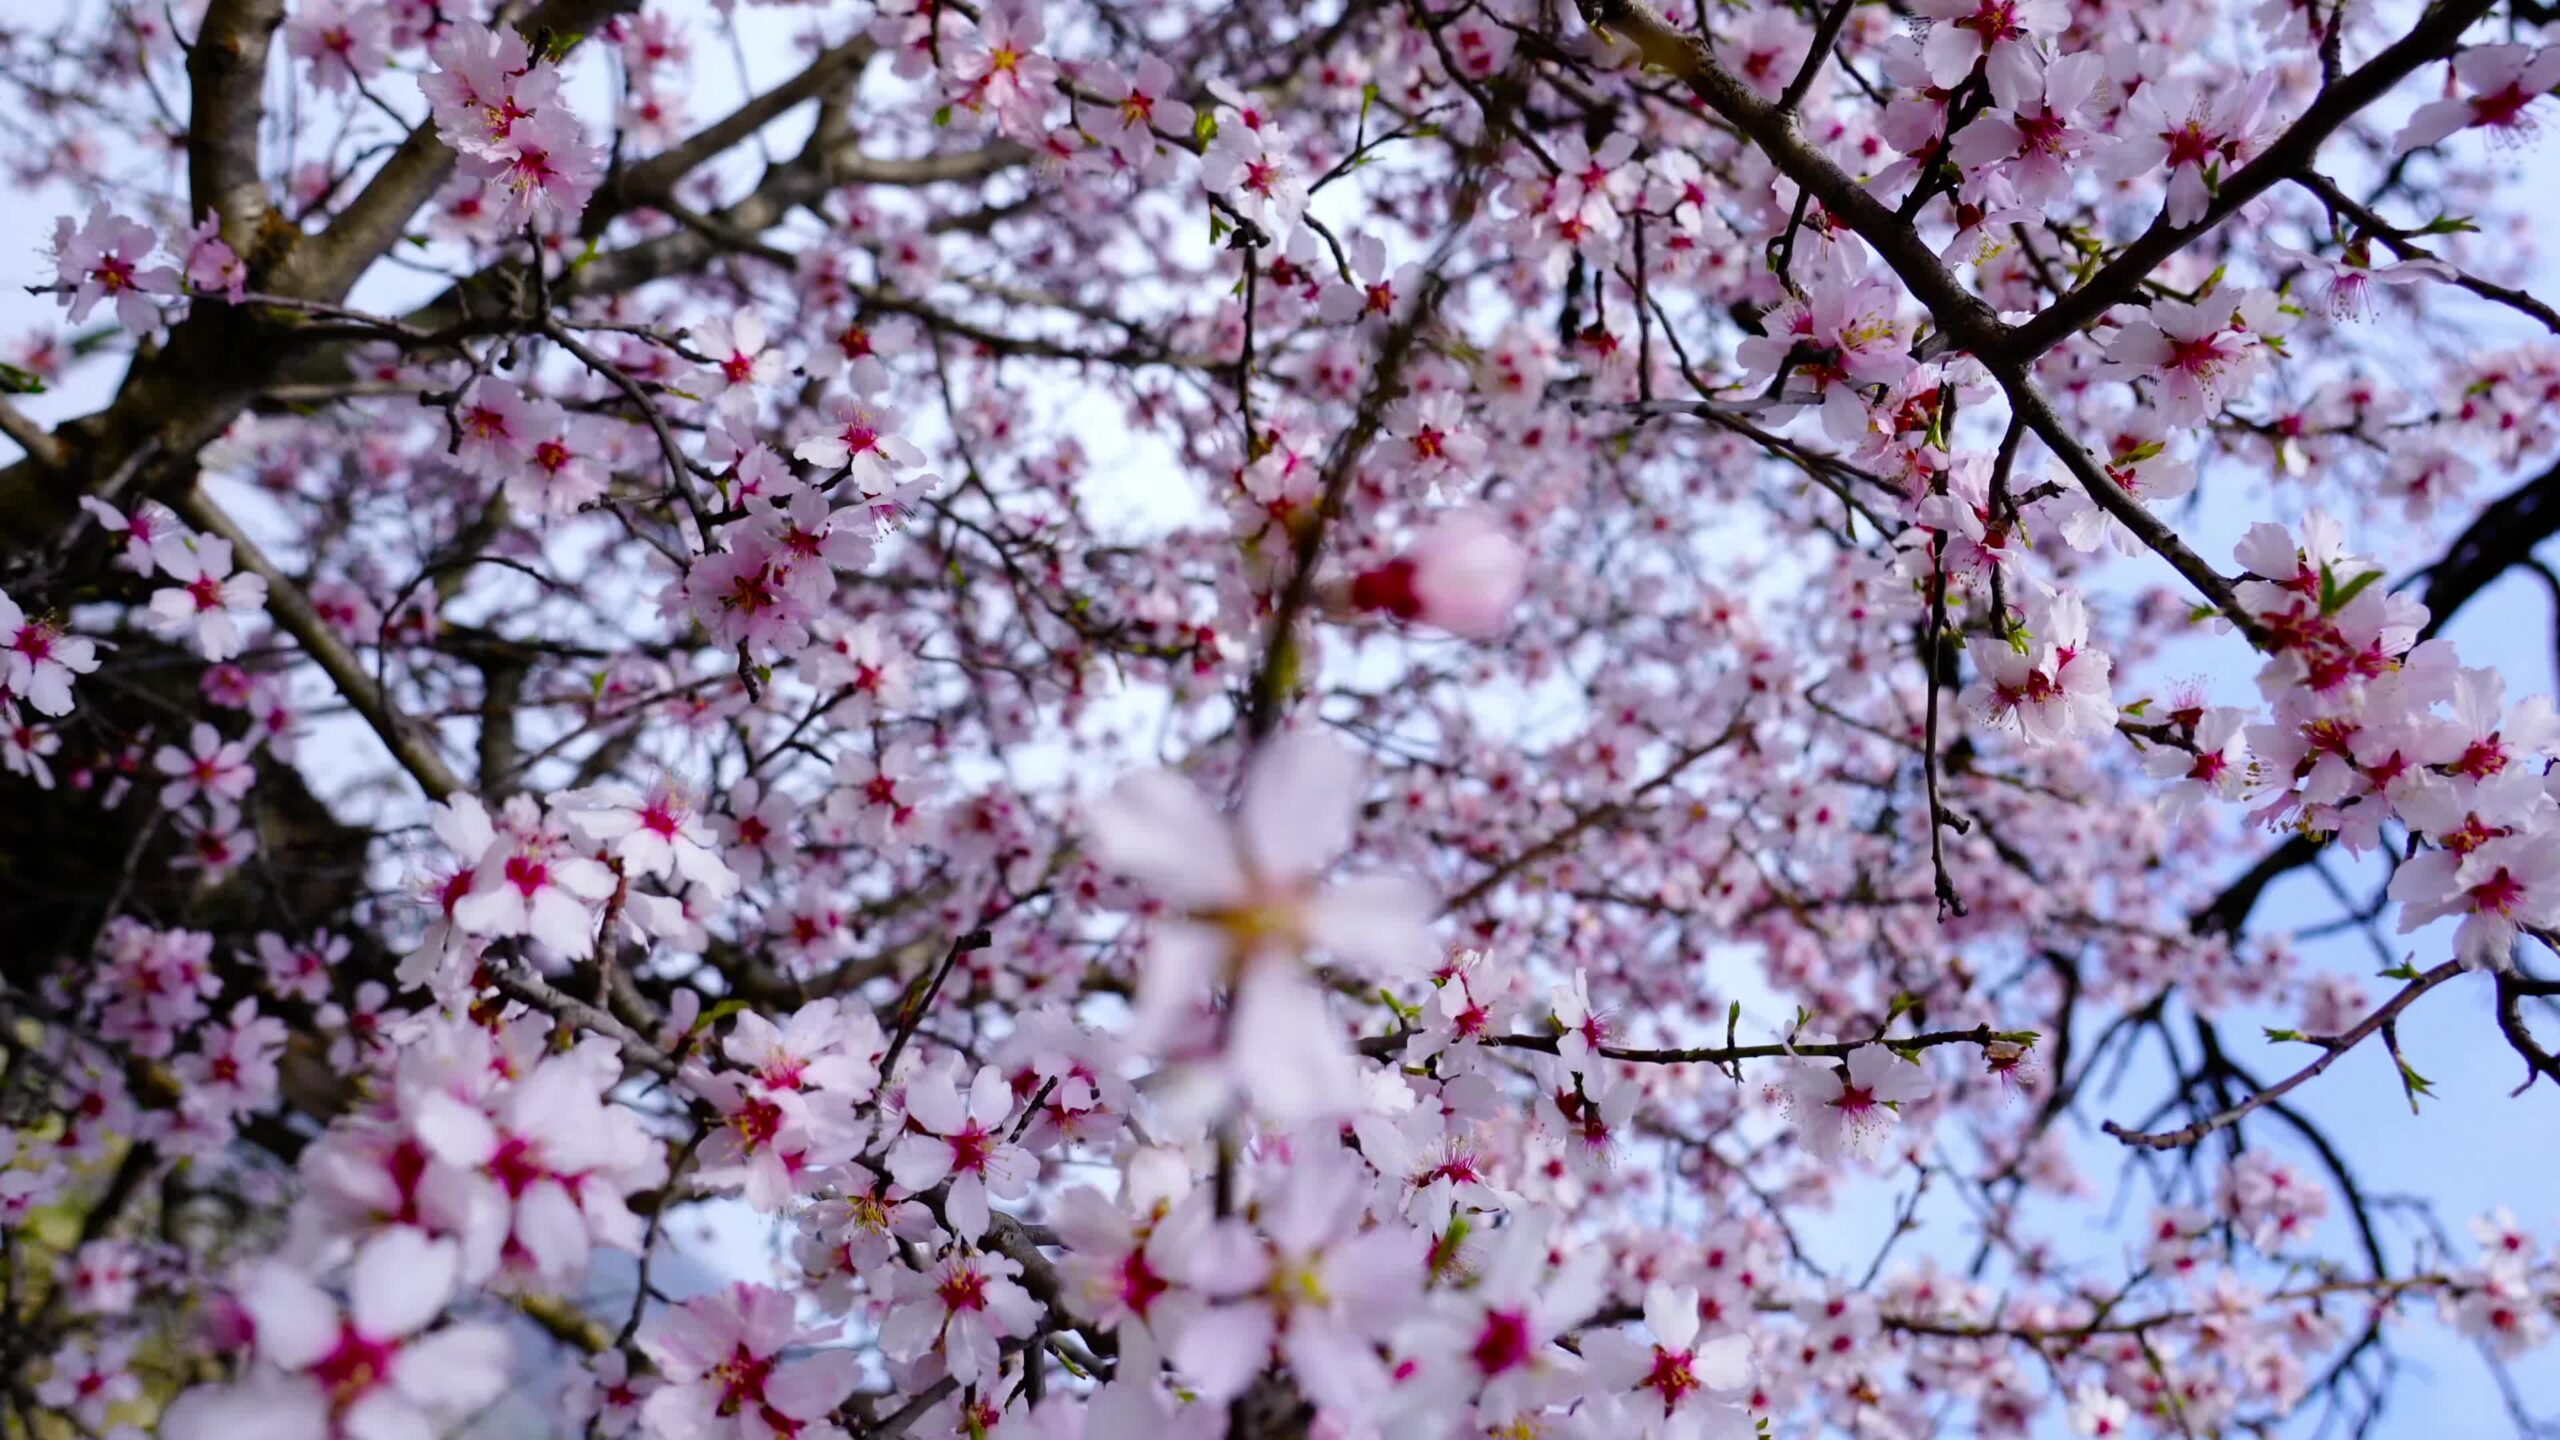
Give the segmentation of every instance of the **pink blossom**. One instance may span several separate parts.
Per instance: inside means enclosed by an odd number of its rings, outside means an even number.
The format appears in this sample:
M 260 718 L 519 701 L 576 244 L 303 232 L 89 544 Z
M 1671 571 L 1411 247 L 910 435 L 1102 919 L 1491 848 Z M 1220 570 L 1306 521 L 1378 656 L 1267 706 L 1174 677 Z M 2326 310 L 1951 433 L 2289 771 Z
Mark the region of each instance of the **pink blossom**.
M 939 1358 L 943 1371 L 965 1385 L 996 1373 L 1001 1340 L 1029 1332 L 1040 1316 L 1039 1306 L 1017 1281 L 1022 1266 L 1007 1256 L 993 1252 L 956 1250 L 923 1271 L 896 1269 L 892 1305 L 881 1327 L 881 1349 L 893 1359 L 913 1361 L 929 1355 Z
M 1533 1220 L 1508 1226 L 1497 1238 L 1476 1284 L 1463 1291 L 1441 1292 L 1427 1311 L 1407 1324 L 1397 1336 L 1396 1347 L 1412 1366 L 1395 1395 L 1395 1410 L 1427 1428 L 1435 1415 L 1447 1433 L 1450 1408 L 1472 1405 L 1475 1419 L 1488 1428 L 1547 1405 L 1581 1387 L 1582 1362 L 1554 1343 L 1589 1314 L 1599 1297 L 1599 1255 L 1588 1251 L 1551 1270 L 1548 1227 Z
M 1308 180 L 1282 137 L 1249 125 L 1222 112 L 1219 129 L 1201 158 L 1201 178 L 1211 192 L 1230 195 L 1240 211 L 1268 234 L 1282 238 L 1295 228 L 1309 201 Z
M 131 1366 L 139 1336 L 111 1335 L 94 1344 L 78 1339 L 68 1340 L 51 1354 L 49 1375 L 34 1387 L 34 1398 L 55 1412 L 74 1417 L 79 1424 L 92 1430 L 105 1426 L 110 1411 L 138 1400 L 144 1392 L 141 1378 Z
M 2067 20 L 2066 7 L 2057 0 L 1917 0 L 1915 12 L 1931 20 L 1923 52 L 1932 84 L 1951 89 L 1966 80 L 1979 65 L 1985 70 L 1990 86 L 2003 106 L 2037 93 L 2038 41 L 2061 31 Z
M 167 778 L 160 798 L 165 809 L 181 809 L 200 796 L 237 805 L 247 794 L 256 777 L 250 758 L 252 747 L 245 741 L 225 742 L 212 725 L 198 723 L 191 731 L 188 750 L 164 745 L 154 756 L 154 767 Z
M 1927 1098 L 1934 1088 L 1926 1068 L 1899 1058 L 1883 1045 L 1869 1044 L 1852 1049 L 1844 1062 L 1801 1058 L 1791 1061 L 1786 1081 L 1787 1104 L 1802 1143 L 1816 1155 L 1828 1159 L 1872 1157 L 1897 1122 L 1898 1106 Z
M 737 1283 L 652 1315 L 639 1332 L 639 1346 L 656 1365 L 665 1382 L 643 1401 L 642 1417 L 651 1434 L 674 1440 L 720 1440 L 743 1433 L 732 1418 L 742 1416 L 784 1435 L 816 1436 L 832 1429 L 818 1423 L 851 1393 L 859 1376 L 859 1361 L 852 1350 L 818 1347 L 787 1358 L 784 1351 L 830 1337 L 830 1332 L 800 1327 L 789 1293 L 767 1287 Z
M 189 640 L 206 660 L 222 661 L 240 653 L 242 646 L 238 615 L 263 610 L 267 597 L 267 581 L 257 573 L 232 573 L 232 546 L 228 540 L 205 536 L 171 535 L 155 543 L 154 556 L 162 571 L 178 585 L 154 591 L 150 601 L 150 622 L 165 638 Z
M 797 442 L 792 453 L 800 459 L 825 470 L 845 470 L 857 493 L 869 496 L 885 495 L 897 482 L 901 472 L 924 464 L 924 456 L 915 446 L 891 433 L 897 418 L 858 403 L 837 406 L 831 430 L 811 434 Z
M 621 862 L 626 875 L 699 886 L 716 897 L 735 892 L 738 878 L 721 859 L 694 798 L 661 779 L 645 791 L 615 784 L 555 797 L 553 802 L 575 827 Z
M 489 1324 L 455 1324 L 431 1329 L 456 1288 L 457 1255 L 453 1244 L 395 1227 L 366 1242 L 349 1266 L 344 1309 L 308 1275 L 279 1260 L 254 1262 L 242 1276 L 235 1297 L 254 1327 L 255 1354 L 263 1369 L 236 1388 L 192 1391 L 173 1406 L 161 1429 L 171 1440 L 226 1440 L 255 1417 L 261 1433 L 312 1437 L 431 1434 L 431 1426 L 465 1417 L 497 1396 L 506 1385 L 510 1346 L 504 1331 Z
M 763 314 L 749 306 L 727 319 L 711 318 L 695 328 L 690 339 L 708 357 L 711 367 L 703 382 L 702 393 L 719 401 L 725 411 L 753 413 L 759 388 L 773 386 L 783 375 L 786 361 L 780 352 L 766 347 L 767 329 Z
M 101 298 L 112 302 L 119 326 L 138 335 L 159 330 L 164 319 L 159 297 L 174 297 L 182 293 L 178 274 L 167 266 L 147 264 L 159 243 L 150 228 L 115 214 L 101 203 L 77 226 L 67 215 L 55 222 L 53 253 L 68 319 L 77 324 Z
M 390 56 L 390 17 L 384 9 L 352 0 L 306 0 L 285 23 L 285 39 L 289 54 L 312 65 L 311 82 L 323 92 L 342 92 L 367 81 L 384 71 Z
M 1470 509 L 1447 512 L 1421 533 L 1403 555 L 1353 577 L 1348 600 L 1356 609 L 1382 611 L 1400 620 L 1432 626 L 1474 640 L 1494 639 L 1517 603 L 1522 590 L 1525 557 L 1519 546 L 1484 512 Z
M 1086 83 L 1104 107 L 1103 118 L 1093 124 L 1098 138 L 1134 163 L 1156 151 L 1159 131 L 1186 138 L 1193 132 L 1194 108 L 1175 97 L 1179 82 L 1170 66 L 1153 54 L 1143 56 L 1130 76 L 1106 63 L 1089 76 Z
M 1324 888 L 1318 880 L 1333 854 L 1348 845 L 1363 783 L 1356 761 L 1339 746 L 1312 735 L 1296 734 L 1276 738 L 1252 763 L 1236 813 L 1221 816 L 1194 787 L 1167 771 L 1132 776 L 1087 811 L 1091 842 L 1103 861 L 1161 896 L 1171 912 L 1158 921 L 1138 985 L 1135 1044 L 1171 1048 L 1219 988 L 1229 990 L 1228 1032 L 1216 1049 L 1223 1072 L 1256 1106 L 1276 1116 L 1304 1116 L 1347 1105 L 1352 1091 L 1348 1057 L 1300 958 L 1318 948 L 1380 976 L 1409 975 L 1432 958 L 1425 898 L 1408 882 L 1374 875 Z
M 2392 876 L 2388 894 L 2402 905 L 2399 929 L 2405 934 L 2439 918 L 2460 917 L 2454 938 L 2455 952 L 2466 968 L 2509 969 L 2512 948 L 2522 930 L 2560 927 L 2560 837 L 2512 835 L 2486 840 L 2461 853 L 2443 849 L 2427 851 L 2401 864 Z
M 1310 1159 L 1279 1176 L 1276 1192 L 1263 1200 L 1252 1226 L 1230 1219 L 1197 1241 L 1183 1276 L 1216 1304 L 1185 1318 L 1170 1346 L 1175 1367 L 1214 1403 L 1234 1398 L 1275 1358 L 1285 1362 L 1317 1403 L 1349 1415 L 1374 1414 L 1387 1401 L 1392 1377 L 1373 1351 L 1413 1304 L 1421 1275 L 1422 1237 L 1399 1226 L 1361 1224 L 1367 1177 L 1348 1159 Z
M 2015 184 L 2022 200 L 2039 208 L 2066 197 L 2077 167 L 2108 144 L 2090 114 L 2104 70 L 2097 54 L 2081 52 L 2054 60 L 2009 109 L 1981 114 L 1954 137 L 1950 154 L 1970 173 L 1996 166 Z
M 2484 128 L 2495 138 L 2519 143 L 2537 130 L 2532 104 L 2560 84 L 2560 47 L 2539 48 L 2519 43 L 2470 47 L 2454 56 L 2451 78 L 2470 91 L 2470 95 L 2441 99 L 2422 106 L 2412 113 L 2395 140 L 2395 149 L 2402 152 L 2436 144 L 2464 128 Z
M 2203 218 L 2212 197 L 2208 174 L 2227 174 L 2253 158 L 2262 141 L 2267 109 L 2277 76 L 2262 68 L 2245 81 L 2215 92 L 2182 77 L 2158 81 L 2136 90 L 2116 130 L 2121 142 L 2098 157 L 2100 170 L 2117 179 L 2130 179 L 2167 166 L 2170 178 L 2164 217 L 2173 226 L 2189 226 Z
M 43 715 L 64 716 L 73 710 L 72 683 L 75 677 L 95 672 L 98 664 L 95 645 L 87 639 L 65 633 L 58 625 L 42 618 L 30 618 L 4 591 L 0 591 L 0 688 L 0 696 L 22 697 Z
M 248 275 L 246 266 L 220 236 L 218 218 L 208 215 L 186 232 L 183 254 L 185 284 L 199 295 L 219 295 L 229 303 L 240 304 L 244 298 Z
M 2158 383 L 2163 417 L 2172 425 L 2189 426 L 2204 422 L 2231 400 L 2239 397 L 2266 363 L 2268 337 L 2282 335 L 2274 295 L 2254 290 L 2241 295 L 2236 304 L 2213 296 L 2194 304 L 2162 299 L 2124 325 L 2109 348 L 2108 358 L 2117 373 Z
M 611 870 L 575 849 L 563 825 L 544 816 L 528 797 L 514 796 L 505 808 L 506 828 L 476 865 L 468 892 L 451 907 L 455 924 L 468 932 L 486 937 L 530 936 L 564 957 L 582 957 L 592 950 L 598 906 L 614 893 L 616 882 Z
M 950 1073 L 937 1069 L 912 1078 L 905 1090 L 909 1131 L 891 1146 L 886 1159 L 896 1183 L 918 1193 L 950 1180 L 943 1207 L 952 1229 L 960 1239 L 974 1241 L 984 1234 L 989 1220 L 988 1197 L 1021 1199 L 1036 1168 L 1030 1155 L 1007 1139 L 1004 1122 L 1013 1110 L 1013 1097 L 1002 1073 L 991 1066 L 978 1070 L 964 1097 Z
M 1643 1309 L 1649 1344 L 1621 1330 L 1603 1330 L 1585 1342 L 1595 1384 L 1633 1393 L 1629 1403 L 1645 1433 L 1669 1440 L 1738 1440 L 1752 1429 L 1746 1413 L 1729 1399 L 1749 1382 L 1751 1345 L 1746 1334 L 1728 1333 L 1700 1341 L 1699 1293 L 1693 1288 L 1655 1284 L 1645 1290 Z

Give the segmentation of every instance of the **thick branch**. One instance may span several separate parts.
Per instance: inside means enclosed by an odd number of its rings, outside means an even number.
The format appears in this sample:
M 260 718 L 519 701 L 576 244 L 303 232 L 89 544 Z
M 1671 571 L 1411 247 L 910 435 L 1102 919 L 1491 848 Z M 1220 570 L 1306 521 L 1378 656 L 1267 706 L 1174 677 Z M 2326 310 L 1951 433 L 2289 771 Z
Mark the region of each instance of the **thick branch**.
M 2436 562 L 2423 571 L 2426 585 L 2421 597 L 2431 613 L 2421 638 L 2436 635 L 2459 608 L 2512 566 L 2528 558 L 2539 545 L 2560 531 L 2560 464 L 2556 464 L 2483 507 Z
M 0 398 L 0 434 L 17 443 L 32 461 L 48 468 L 59 468 L 64 460 L 63 447 L 44 427 L 4 398 Z
M 263 95 L 272 39 L 285 14 L 285 0 L 213 0 L 187 59 L 191 96 L 188 143 L 188 172 L 194 215 L 218 215 L 224 241 L 243 258 L 252 255 L 269 203 L 260 165 L 259 143 L 264 115 Z
M 412 219 L 453 173 L 457 155 L 439 138 L 431 121 L 418 126 L 323 233 L 304 243 L 276 285 L 279 290 L 313 299 L 342 299 L 362 274 L 401 237 Z M 583 34 L 605 18 L 637 9 L 641 0 L 548 0 L 516 26 L 525 36 Z
M 294 579 L 277 567 L 221 508 L 200 490 L 192 487 L 173 501 L 174 507 L 189 524 L 230 543 L 238 566 L 265 579 L 268 586 L 268 611 L 279 627 L 292 634 L 350 705 L 364 719 L 431 801 L 440 801 L 467 789 L 433 744 L 395 708 L 336 630 L 320 615 Z
M 617 184 L 622 195 L 645 202 L 671 193 L 679 182 L 703 164 L 745 140 L 790 109 L 859 74 L 878 50 L 867 34 L 859 32 L 854 38 L 821 54 L 798 74 L 741 105 L 738 109 L 663 152 L 631 167 Z M 601 212 L 588 218 L 587 233 L 601 233 Z

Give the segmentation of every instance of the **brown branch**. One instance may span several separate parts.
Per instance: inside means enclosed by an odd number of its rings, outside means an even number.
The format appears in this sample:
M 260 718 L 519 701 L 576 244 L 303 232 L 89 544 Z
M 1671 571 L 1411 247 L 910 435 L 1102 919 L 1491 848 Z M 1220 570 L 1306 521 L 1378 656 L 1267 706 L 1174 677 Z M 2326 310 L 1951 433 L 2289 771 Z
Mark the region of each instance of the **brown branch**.
M 580 1026 L 616 1041 L 627 1059 L 661 1076 L 672 1077 L 678 1073 L 678 1063 L 648 1038 L 609 1012 L 561 991 L 527 969 L 493 966 L 489 983 L 500 992 L 558 1020 Z
M 2539 1079 L 2547 1077 L 2560 1085 L 2560 1058 L 2542 1046 L 2527 1026 L 2521 1011 L 2521 999 L 2538 988 L 2535 982 L 2524 981 L 2514 974 L 2502 972 L 2497 977 L 2497 1022 L 2502 1034 L 2528 1068 L 2524 1080 L 2511 1094 L 2520 1097 Z
M 2365 1039 L 2389 1026 L 2409 1005 L 2429 991 L 2463 973 L 2459 960 L 2443 963 L 2415 979 L 2367 1017 L 2340 1035 L 2315 1039 L 2324 1052 L 2307 1066 L 2273 1085 L 2257 1091 L 2238 1104 L 2174 1131 L 2139 1132 L 2113 1121 L 2104 1122 L 2103 1131 L 2130 1146 L 2159 1150 L 2181 1149 L 2235 1123 L 2319 1075 Z
M 1776 108 L 1783 115 L 1794 116 L 1832 54 L 1840 33 L 1851 11 L 1860 0 L 1835 0 L 1830 9 L 1824 14 L 1803 62 L 1777 101 Z
M 732 148 L 786 112 L 851 77 L 857 77 L 878 51 L 867 33 L 857 32 L 855 37 L 820 54 L 798 74 L 739 106 L 727 116 L 701 129 L 669 149 L 634 165 L 614 183 L 618 196 L 649 203 L 671 192 L 681 180 L 705 163 Z M 602 233 L 601 211 L 590 215 L 583 229 L 590 235 Z
M 1847 226 L 1873 247 L 1931 313 L 1943 335 L 1960 349 L 1987 356 L 2006 352 L 2010 335 L 1987 303 L 1958 283 L 1919 234 L 1798 132 L 1794 115 L 1766 101 L 1719 62 L 1703 40 L 1673 26 L 1643 0 L 1577 0 L 1586 23 L 1632 43 L 1648 63 L 1676 77 L 1699 99 L 1756 144 L 1779 170 L 1820 203 L 1828 217 Z
M 1595 825 L 1608 822 L 1627 812 L 1637 802 L 1672 781 L 1696 761 L 1728 745 L 1745 732 L 1745 725 L 1738 719 L 1717 736 L 1681 751 L 1663 770 L 1639 784 L 1624 797 L 1586 808 L 1575 815 L 1567 824 L 1497 865 L 1494 869 L 1444 904 L 1441 914 L 1453 914 L 1478 901 L 1525 868 L 1566 847 Z
M 2026 364 L 2132 295 L 2160 264 L 2278 183 L 2311 169 L 2323 141 L 2421 66 L 2450 52 L 2470 25 L 2493 8 L 2492 0 L 2448 0 L 2425 15 L 2403 38 L 2323 90 L 2306 112 L 2251 162 L 2219 181 L 2203 216 L 2188 226 L 2171 225 L 2165 214 L 2082 285 L 2013 331 L 2005 359 Z
M 2423 260 L 2446 266 L 2451 273 L 2450 284 L 2527 316 L 2555 334 L 2560 334 L 2560 313 L 2528 292 L 2490 282 L 2446 263 L 2442 258 L 2412 242 L 2412 232 L 2390 224 L 2315 171 L 2307 170 L 2288 178 L 2320 198 L 2328 209 L 2355 222 L 2362 230 L 2378 238 L 2403 260 Z
M 58 469 L 64 464 L 65 448 L 49 431 L 6 399 L 0 397 L 0 434 L 17 443 L 32 461 L 49 469 Z
M 223 241 L 245 260 L 250 259 L 261 236 L 269 199 L 261 169 L 259 146 L 264 117 L 264 94 L 272 37 L 285 16 L 285 0 L 213 0 L 187 58 L 191 100 L 187 158 L 193 215 L 219 217 Z
M 878 1070 L 884 1081 L 892 1076 L 896 1062 L 961 956 L 987 948 L 993 943 L 990 931 L 975 928 L 953 940 L 926 985 L 902 1006 L 896 1030 L 881 1059 Z
M 281 270 L 277 288 L 315 299 L 342 299 L 362 273 L 397 242 L 416 213 L 433 198 L 454 169 L 458 156 L 437 135 L 432 119 L 416 127 L 326 230 L 301 243 L 289 264 Z M 637 9 L 641 0 L 547 0 L 515 26 L 524 35 L 576 35 L 591 32 L 601 20 Z
M 2029 1326 L 1934 1321 L 1911 1317 L 1883 1316 L 1880 1322 L 1886 1329 L 1919 1336 L 1961 1339 L 2011 1339 L 2038 1345 L 2074 1346 L 2100 1336 L 2139 1335 L 2170 1325 L 2206 1318 L 2207 1312 L 2189 1309 L 2173 1309 L 2120 1321 L 2106 1318 L 2103 1312 L 2085 1325 Z M 2282 1291 L 2265 1297 L 2268 1305 L 2308 1303 L 2344 1296 L 2370 1296 L 2384 1304 L 2409 1290 L 2443 1288 L 2458 1291 L 2462 1288 L 2448 1276 L 2427 1275 L 2388 1280 L 2329 1281 Z
M 267 558 L 233 519 L 199 489 L 192 486 L 172 502 L 175 509 L 191 526 L 229 542 L 239 568 L 263 577 L 268 587 L 267 611 L 279 627 L 292 634 L 350 705 L 367 723 L 432 802 L 468 790 L 432 743 L 393 705 L 340 635 L 317 611 L 298 583 Z
M 1790 1057 L 1841 1059 L 1873 1044 L 1899 1051 L 1963 1044 L 1986 1046 L 1996 1043 L 2031 1047 L 2041 1039 L 2038 1031 L 1994 1031 L 1986 1025 L 1959 1031 L 1944 1031 L 1858 1041 L 1798 1044 L 1785 1042 L 1700 1048 L 1634 1048 L 1601 1045 L 1596 1052 L 1605 1059 L 1642 1064 L 1700 1064 L 1725 1065 L 1744 1060 Z M 1527 1034 L 1488 1037 L 1478 1042 L 1489 1047 L 1527 1050 L 1549 1054 L 1559 1053 L 1560 1036 Z M 1369 1058 L 1387 1058 L 1401 1053 L 1411 1032 L 1403 1031 L 1362 1040 L 1357 1048 Z
M 1950 914 L 1962 919 L 1968 910 L 1952 879 L 1945 857 L 1944 832 L 1951 827 L 1963 834 L 1969 824 L 1946 809 L 1941 796 L 1940 762 L 1941 672 L 1949 630 L 1943 561 L 1946 537 L 1942 531 L 1931 537 L 1930 611 L 1927 630 L 1919 647 L 1926 688 L 1925 721 L 1922 754 L 1934 895 L 1941 924 Z
M 2170 527 L 2117 483 L 2068 430 L 2023 366 L 2001 361 L 1988 367 L 2006 392 L 2013 410 L 2063 464 L 2092 499 L 2193 585 L 2220 613 L 2262 650 L 2268 644 L 2264 628 L 2239 602 L 2233 584 L 2187 546 Z
M 2431 614 L 2420 638 L 2435 636 L 2462 605 L 2482 591 L 2505 570 L 2529 558 L 2536 547 L 2560 531 L 2560 464 L 2556 464 L 2483 507 L 2434 564 L 2422 572 L 2426 585 L 2421 597 Z
M 1873 248 L 1929 311 L 1945 341 L 1991 361 L 2014 409 L 2064 461 L 2095 501 L 2171 564 L 2255 642 L 2263 632 L 2237 603 L 2230 584 L 2118 485 L 2068 436 L 2016 358 L 2038 354 L 2047 345 L 2032 345 L 2000 323 L 1987 304 L 1961 285 L 1910 223 L 1898 216 L 1799 134 L 1793 116 L 1768 103 L 1721 65 L 1704 42 L 1673 27 L 1642 0 L 1578 0 L 1587 23 L 1633 42 L 1647 62 L 1678 77 L 1698 99 L 1744 132 L 1780 169 Z M 2485 7 L 2486 0 L 2464 0 L 2464 4 Z

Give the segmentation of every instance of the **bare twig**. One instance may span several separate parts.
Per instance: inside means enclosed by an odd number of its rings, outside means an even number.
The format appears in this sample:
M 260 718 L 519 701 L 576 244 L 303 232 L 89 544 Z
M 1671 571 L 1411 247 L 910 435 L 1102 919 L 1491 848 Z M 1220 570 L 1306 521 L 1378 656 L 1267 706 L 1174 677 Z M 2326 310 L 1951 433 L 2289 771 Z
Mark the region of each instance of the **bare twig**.
M 2341 1035 L 2316 1039 L 2324 1052 L 2308 1065 L 2288 1077 L 2254 1093 L 2240 1103 L 2176 1130 L 2144 1133 L 2110 1120 L 2102 1126 L 2106 1133 L 2131 1146 L 2157 1150 L 2181 1149 L 2237 1122 L 2322 1073 L 2355 1046 L 2392 1023 L 2401 1012 L 2427 992 L 2463 973 L 2460 961 L 2447 961 L 2417 977 L 2371 1014 Z

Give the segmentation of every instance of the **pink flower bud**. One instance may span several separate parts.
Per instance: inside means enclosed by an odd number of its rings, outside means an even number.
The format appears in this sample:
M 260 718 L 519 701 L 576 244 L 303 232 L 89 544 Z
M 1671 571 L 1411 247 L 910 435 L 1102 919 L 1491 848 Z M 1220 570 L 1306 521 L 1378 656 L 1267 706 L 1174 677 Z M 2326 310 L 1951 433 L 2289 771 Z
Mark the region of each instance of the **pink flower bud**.
M 1472 639 L 1489 639 L 1503 627 L 1522 592 L 1525 556 L 1520 547 L 1480 510 L 1458 510 L 1439 518 L 1416 539 L 1406 554 L 1357 576 L 1351 585 L 1351 603 L 1358 609 L 1384 611 L 1400 620 L 1427 625 Z

